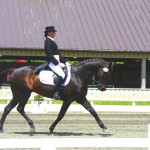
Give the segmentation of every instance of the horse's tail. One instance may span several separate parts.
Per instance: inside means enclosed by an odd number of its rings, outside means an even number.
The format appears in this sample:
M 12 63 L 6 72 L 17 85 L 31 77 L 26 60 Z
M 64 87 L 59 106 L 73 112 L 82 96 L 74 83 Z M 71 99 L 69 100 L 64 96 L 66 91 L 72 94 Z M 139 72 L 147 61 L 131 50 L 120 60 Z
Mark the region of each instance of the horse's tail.
M 3 82 L 3 80 L 7 73 L 11 73 L 10 74 L 16 69 L 9 69 L 2 71 L 0 74 L 0 88 Z

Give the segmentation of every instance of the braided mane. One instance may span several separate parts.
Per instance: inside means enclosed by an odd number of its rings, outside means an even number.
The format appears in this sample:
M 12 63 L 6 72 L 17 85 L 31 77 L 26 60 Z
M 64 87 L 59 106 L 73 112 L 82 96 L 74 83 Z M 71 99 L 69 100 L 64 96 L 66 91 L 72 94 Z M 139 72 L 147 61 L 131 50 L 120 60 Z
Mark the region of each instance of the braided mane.
M 107 62 L 102 59 L 98 58 L 92 58 L 94 59 L 91 58 L 86 60 L 81 61 L 77 64 L 75 64 L 75 66 L 80 65 L 87 62 L 100 61 L 104 62 L 105 63 Z

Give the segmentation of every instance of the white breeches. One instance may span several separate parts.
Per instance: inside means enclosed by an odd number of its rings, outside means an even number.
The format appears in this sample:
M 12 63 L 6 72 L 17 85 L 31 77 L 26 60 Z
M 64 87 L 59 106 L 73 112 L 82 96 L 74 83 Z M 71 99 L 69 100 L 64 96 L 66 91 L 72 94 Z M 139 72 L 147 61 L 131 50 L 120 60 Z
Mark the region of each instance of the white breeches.
M 65 77 L 65 75 L 62 69 L 59 65 L 56 65 L 51 62 L 50 61 L 49 66 L 53 71 L 64 79 Z

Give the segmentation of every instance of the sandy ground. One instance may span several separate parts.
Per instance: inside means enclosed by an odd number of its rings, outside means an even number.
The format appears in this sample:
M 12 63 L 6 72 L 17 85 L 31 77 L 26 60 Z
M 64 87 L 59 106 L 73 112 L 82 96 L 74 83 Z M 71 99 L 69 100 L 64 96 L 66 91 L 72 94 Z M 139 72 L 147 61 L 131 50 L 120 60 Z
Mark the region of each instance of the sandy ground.
M 7 138 L 67 138 L 65 137 L 74 138 L 109 138 L 146 138 L 148 130 L 147 126 L 150 122 L 150 113 L 119 113 L 99 112 L 98 114 L 101 119 L 108 128 L 110 132 L 109 134 L 103 134 L 103 133 L 102 129 L 100 129 L 95 120 L 89 113 L 74 113 L 68 112 L 63 119 L 56 127 L 54 131 L 54 135 L 49 133 L 49 128 L 50 126 L 56 118 L 57 117 L 57 113 L 40 114 L 29 114 L 29 115 L 32 119 L 34 122 L 36 128 L 36 132 L 32 135 L 30 134 L 28 125 L 24 119 L 21 115 L 17 113 L 13 113 L 9 114 L 6 120 L 4 127 L 4 133 L 0 135 L 0 139 Z M 56 148 L 59 150 L 147 150 L 147 148 Z M 24 150 L 38 150 L 36 149 L 21 149 Z M 0 113 L 0 117 L 1 115 L 3 113 Z M 7 150 L 9 149 L 4 149 Z

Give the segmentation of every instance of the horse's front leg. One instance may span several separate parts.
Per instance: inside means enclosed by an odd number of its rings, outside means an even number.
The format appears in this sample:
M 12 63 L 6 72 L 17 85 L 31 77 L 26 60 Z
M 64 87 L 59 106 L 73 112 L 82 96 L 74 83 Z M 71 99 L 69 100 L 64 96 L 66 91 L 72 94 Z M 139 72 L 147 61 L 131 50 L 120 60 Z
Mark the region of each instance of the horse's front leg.
M 54 129 L 58 123 L 64 116 L 71 103 L 72 102 L 66 101 L 68 102 L 63 102 L 62 106 L 59 113 L 57 118 L 54 122 L 50 127 L 50 132 L 52 133 Z
M 83 100 L 79 102 L 84 108 L 92 114 L 92 117 L 93 115 L 96 120 L 98 124 L 103 130 L 104 133 L 108 133 L 109 132 L 107 128 L 104 124 L 100 119 L 96 112 L 89 102 L 86 98 L 86 97 L 82 99 Z

